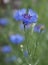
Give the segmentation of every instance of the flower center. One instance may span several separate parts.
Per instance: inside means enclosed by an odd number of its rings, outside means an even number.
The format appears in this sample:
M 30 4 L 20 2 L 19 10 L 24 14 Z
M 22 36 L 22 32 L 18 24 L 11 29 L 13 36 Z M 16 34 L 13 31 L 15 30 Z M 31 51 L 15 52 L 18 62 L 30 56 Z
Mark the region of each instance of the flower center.
M 23 18 L 29 19 L 33 16 L 31 16 L 27 14 L 22 15 L 25 17 Z

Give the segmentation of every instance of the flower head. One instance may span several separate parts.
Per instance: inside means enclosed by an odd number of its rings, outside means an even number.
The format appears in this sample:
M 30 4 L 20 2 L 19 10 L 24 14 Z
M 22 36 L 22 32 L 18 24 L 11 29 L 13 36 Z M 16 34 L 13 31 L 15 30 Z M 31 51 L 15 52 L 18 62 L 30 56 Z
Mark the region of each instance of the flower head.
M 23 38 L 25 37 L 19 34 L 13 35 L 15 34 L 11 35 L 10 36 L 10 41 L 14 44 L 19 44 L 24 41 L 25 38 Z
M 34 28 L 34 32 L 40 32 L 38 33 L 43 32 L 45 31 L 45 26 L 41 24 L 40 25 L 36 25 Z
M 28 12 L 28 14 L 24 14 L 23 17 L 23 23 L 25 24 L 36 23 L 38 19 L 38 17 L 37 13 L 36 13 L 31 9 L 29 9 Z
M 1 52 L 4 53 L 10 53 L 12 50 L 13 49 L 9 46 L 4 46 L 1 48 Z
M 24 8 L 20 10 L 18 10 L 13 12 L 13 18 L 18 21 L 21 21 L 23 17 L 22 14 L 23 16 L 26 12 L 26 9 Z
M 25 8 L 23 9 L 17 10 L 17 11 L 13 13 L 13 18 L 18 21 L 24 21 L 22 22 L 26 25 L 27 24 L 33 23 L 36 23 L 38 19 L 38 17 L 37 13 L 36 13 L 31 9 L 29 9 L 27 13 L 27 8 L 26 10 Z
M 8 19 L 4 18 L 0 18 L 0 26 L 6 26 L 8 23 Z
M 24 56 L 27 57 L 28 55 L 28 51 L 26 51 L 28 50 L 24 51 Z

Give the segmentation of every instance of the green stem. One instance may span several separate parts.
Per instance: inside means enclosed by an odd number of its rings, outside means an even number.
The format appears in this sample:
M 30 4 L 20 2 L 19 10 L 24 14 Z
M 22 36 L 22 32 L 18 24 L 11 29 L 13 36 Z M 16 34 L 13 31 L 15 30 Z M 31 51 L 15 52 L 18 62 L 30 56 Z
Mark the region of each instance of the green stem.
M 36 47 L 35 48 L 33 57 L 34 57 L 37 51 L 38 43 L 41 43 L 39 42 L 41 35 L 41 33 L 40 33 L 36 41 Z

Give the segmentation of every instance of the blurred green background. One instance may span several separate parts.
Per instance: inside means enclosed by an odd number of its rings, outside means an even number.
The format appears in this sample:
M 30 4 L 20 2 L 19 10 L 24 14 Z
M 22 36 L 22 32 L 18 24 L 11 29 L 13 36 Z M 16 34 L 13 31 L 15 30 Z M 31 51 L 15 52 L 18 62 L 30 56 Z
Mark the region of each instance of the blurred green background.
M 3 4 L 0 4 L 0 19 L 1 17 L 5 17 L 9 18 L 10 24 L 4 28 L 1 28 L 0 26 L 0 46 L 5 45 L 11 45 L 12 46 L 14 51 L 10 54 L 9 55 L 13 55 L 14 54 L 18 56 L 19 56 L 20 60 L 18 58 L 18 61 L 14 61 L 16 62 L 10 64 L 6 64 L 3 60 L 3 57 L 8 56 L 8 53 L 7 55 L 2 54 L 4 55 L 0 54 L 0 65 L 4 65 L 2 64 L 9 65 L 48 65 L 48 0 L 20 0 L 17 2 L 19 3 L 15 5 L 14 5 L 12 1 L 13 1 L 13 0 L 9 3 L 5 4 L 1 3 Z M 46 32 L 42 34 L 36 33 L 32 33 L 32 31 L 28 31 L 27 31 L 25 35 L 24 32 L 24 31 L 19 30 L 19 27 L 18 27 L 20 23 L 13 20 L 11 14 L 13 13 L 11 12 L 17 9 L 24 8 L 25 7 L 26 8 L 30 7 L 31 8 L 38 13 L 38 20 L 37 24 L 44 24 L 45 26 Z M 10 34 L 16 34 L 14 33 L 19 33 L 26 36 L 26 38 L 25 43 L 24 41 L 22 45 L 24 46 L 24 51 L 27 47 L 28 46 L 29 55 L 26 59 L 26 57 L 23 57 L 20 46 L 21 45 L 17 46 L 13 45 L 9 42 L 8 37 Z M 37 43 L 37 49 L 36 46 L 36 41 Z M 30 29 L 32 30 L 32 28 Z M 21 63 L 20 61 L 21 59 Z M 19 4 L 20 3 L 20 6 Z

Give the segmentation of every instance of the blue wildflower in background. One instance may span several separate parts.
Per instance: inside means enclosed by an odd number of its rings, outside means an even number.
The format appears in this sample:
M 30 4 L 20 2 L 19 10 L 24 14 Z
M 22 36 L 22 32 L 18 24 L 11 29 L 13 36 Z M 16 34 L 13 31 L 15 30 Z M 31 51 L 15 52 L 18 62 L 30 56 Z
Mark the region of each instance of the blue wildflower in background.
M 4 53 L 10 53 L 12 51 L 12 47 L 10 46 L 5 46 L 1 47 L 1 52 Z
M 6 26 L 8 23 L 8 19 L 6 18 L 0 18 L 0 26 Z
M 28 55 L 28 51 L 26 49 L 23 53 L 26 58 Z
M 14 44 L 18 44 L 22 43 L 25 39 L 24 36 L 23 36 L 19 34 L 17 34 L 13 35 L 15 34 L 9 36 L 11 37 L 9 37 L 10 41 Z
M 38 33 L 46 31 L 45 30 L 45 26 L 41 24 L 40 25 L 36 25 L 34 28 L 34 32 L 38 32 Z
M 10 56 L 12 57 L 7 57 L 3 60 L 6 62 L 13 62 L 17 60 L 17 57 L 15 56 Z
M 16 56 L 12 56 L 11 59 L 11 61 L 13 61 L 17 60 L 17 57 Z
M 38 16 L 36 12 L 35 12 L 31 9 L 29 9 L 27 13 L 27 8 L 26 10 L 25 8 L 23 9 L 17 10 L 17 12 L 14 12 L 13 17 L 14 19 L 18 21 L 22 21 L 24 25 L 25 24 L 26 25 L 32 23 L 36 23 L 38 19 Z

